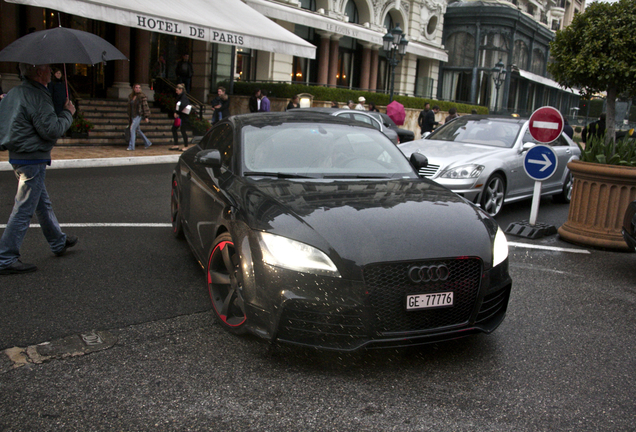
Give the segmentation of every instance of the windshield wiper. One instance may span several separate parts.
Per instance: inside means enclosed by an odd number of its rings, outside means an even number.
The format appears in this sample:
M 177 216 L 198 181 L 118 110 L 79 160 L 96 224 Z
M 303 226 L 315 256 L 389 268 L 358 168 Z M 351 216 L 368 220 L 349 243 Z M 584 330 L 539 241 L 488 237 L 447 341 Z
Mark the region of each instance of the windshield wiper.
M 346 179 L 350 178 L 359 179 L 388 179 L 394 177 L 391 175 L 382 175 L 360 174 L 329 174 L 322 177 L 325 178 L 339 178 Z
M 302 175 L 291 173 L 269 172 L 257 172 L 252 171 L 248 172 L 244 172 L 244 177 L 253 176 L 273 177 L 280 178 L 304 178 L 308 179 L 313 178 L 317 178 L 314 176 L 310 176 Z

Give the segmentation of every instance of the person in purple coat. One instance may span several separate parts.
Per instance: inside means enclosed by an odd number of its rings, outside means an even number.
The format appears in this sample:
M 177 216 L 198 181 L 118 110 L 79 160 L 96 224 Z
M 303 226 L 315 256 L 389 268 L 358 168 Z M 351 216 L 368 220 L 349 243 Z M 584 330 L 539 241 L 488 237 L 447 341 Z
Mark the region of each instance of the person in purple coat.
M 260 105 L 259 112 L 269 112 L 271 108 L 270 107 L 270 102 L 267 96 L 267 91 L 262 89 L 261 94 L 261 101 Z

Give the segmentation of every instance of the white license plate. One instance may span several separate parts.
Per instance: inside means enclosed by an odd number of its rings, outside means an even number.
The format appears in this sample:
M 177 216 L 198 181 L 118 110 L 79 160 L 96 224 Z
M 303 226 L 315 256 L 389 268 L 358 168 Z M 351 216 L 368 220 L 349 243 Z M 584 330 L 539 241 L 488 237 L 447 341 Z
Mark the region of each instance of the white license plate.
M 406 303 L 406 310 L 415 310 L 431 308 L 444 307 L 452 306 L 454 298 L 453 296 L 453 292 L 445 292 L 441 293 L 435 293 L 412 295 L 407 296 Z

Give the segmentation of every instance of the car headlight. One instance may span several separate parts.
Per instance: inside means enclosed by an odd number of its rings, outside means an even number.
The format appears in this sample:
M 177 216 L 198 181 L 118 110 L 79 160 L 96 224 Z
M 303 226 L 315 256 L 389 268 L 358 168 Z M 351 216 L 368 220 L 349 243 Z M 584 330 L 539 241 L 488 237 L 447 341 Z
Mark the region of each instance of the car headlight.
M 493 246 L 493 267 L 503 262 L 508 256 L 508 245 L 506 237 L 503 231 L 498 227 Z
M 297 271 L 320 275 L 336 277 L 341 277 L 337 268 L 328 256 L 320 250 L 309 245 L 280 236 L 268 233 L 260 233 L 259 234 L 259 241 L 263 254 L 263 261 L 268 264 L 275 266 Z
M 470 164 L 461 166 L 448 169 L 442 172 L 440 176 L 442 178 L 456 179 L 460 179 L 477 178 L 481 174 L 485 167 L 481 165 L 475 164 Z

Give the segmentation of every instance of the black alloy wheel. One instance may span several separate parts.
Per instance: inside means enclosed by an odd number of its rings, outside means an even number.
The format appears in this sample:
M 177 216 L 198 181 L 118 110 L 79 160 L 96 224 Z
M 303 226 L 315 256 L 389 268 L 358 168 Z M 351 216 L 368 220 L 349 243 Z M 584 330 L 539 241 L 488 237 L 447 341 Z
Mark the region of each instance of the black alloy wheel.
M 181 213 L 180 208 L 179 189 L 178 184 L 176 178 L 173 178 L 172 182 L 171 195 L 171 215 L 172 229 L 173 235 L 177 238 L 183 238 L 183 231 Z
M 482 208 L 492 217 L 495 217 L 500 211 L 503 205 L 505 197 L 505 182 L 503 178 L 500 174 L 493 174 L 488 180 L 484 186 L 480 203 Z
M 244 328 L 246 323 L 245 304 L 242 295 L 243 279 L 240 267 L 240 259 L 231 237 L 227 232 L 217 237 L 209 257 L 207 272 L 207 280 L 210 297 L 217 319 L 224 328 L 235 334 L 241 334 L 245 332 Z

